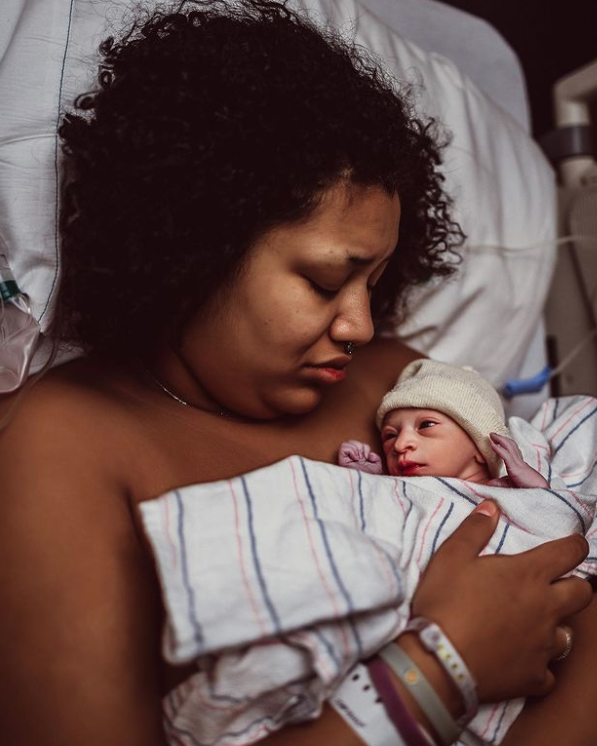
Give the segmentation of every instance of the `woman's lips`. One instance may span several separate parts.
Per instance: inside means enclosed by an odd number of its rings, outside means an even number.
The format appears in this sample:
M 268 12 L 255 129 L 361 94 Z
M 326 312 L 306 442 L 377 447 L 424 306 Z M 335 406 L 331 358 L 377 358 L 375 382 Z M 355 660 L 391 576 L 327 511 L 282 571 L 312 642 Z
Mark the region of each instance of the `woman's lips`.
M 333 367 L 325 364 L 323 365 L 306 365 L 304 368 L 309 378 L 313 379 L 324 384 L 331 384 L 339 382 L 345 379 L 346 375 L 346 371 L 345 367 Z
M 352 358 L 346 355 L 339 355 L 335 357 L 318 363 L 308 363 L 303 366 L 303 370 L 309 379 L 318 383 L 327 385 L 340 382 L 346 378 L 346 367 L 351 362 Z

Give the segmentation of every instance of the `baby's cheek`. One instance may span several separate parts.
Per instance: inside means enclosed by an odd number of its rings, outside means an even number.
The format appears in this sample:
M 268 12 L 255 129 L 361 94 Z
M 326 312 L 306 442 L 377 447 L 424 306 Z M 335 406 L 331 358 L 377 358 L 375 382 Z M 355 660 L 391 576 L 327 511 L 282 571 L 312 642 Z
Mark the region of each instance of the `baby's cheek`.
M 382 444 L 382 448 L 385 456 L 387 459 L 391 454 L 395 440 L 392 438 L 384 440 L 383 440 Z
M 389 475 L 394 476 L 399 476 L 399 474 L 395 464 L 388 463 L 387 470 Z
M 384 447 L 384 452 L 387 470 L 389 474 L 393 476 L 397 476 L 397 460 L 391 452 L 391 449 L 387 449 L 390 451 L 389 453 Z

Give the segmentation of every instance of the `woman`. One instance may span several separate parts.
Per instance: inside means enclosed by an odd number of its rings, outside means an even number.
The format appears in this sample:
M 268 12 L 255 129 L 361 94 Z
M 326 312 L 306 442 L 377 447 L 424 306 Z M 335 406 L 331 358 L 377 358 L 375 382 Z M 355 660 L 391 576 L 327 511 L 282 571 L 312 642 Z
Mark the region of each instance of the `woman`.
M 53 370 L 29 392 L 0 441 L 3 494 L 0 521 L 1 593 L 0 654 L 3 664 L 0 730 L 4 745 L 165 746 L 160 702 L 191 670 L 168 667 L 159 656 L 162 614 L 155 569 L 137 518 L 136 506 L 175 487 L 237 475 L 294 453 L 333 462 L 339 444 L 349 437 L 375 443 L 373 416 L 377 402 L 406 364 L 419 355 L 395 342 L 371 341 L 375 330 L 414 284 L 446 270 L 444 255 L 461 240 L 435 169 L 439 158 L 429 127 L 420 123 L 375 65 L 331 37 L 325 38 L 277 3 L 248 2 L 184 7 L 184 12 L 154 16 L 119 42 L 105 42 L 99 90 L 79 101 L 80 111 L 66 118 L 62 130 L 67 158 L 67 181 L 62 214 L 63 244 L 62 275 L 54 329 L 56 339 L 83 347 L 86 357 Z M 589 587 L 580 579 L 554 580 L 583 560 L 585 541 L 575 537 L 545 545 L 523 557 L 477 558 L 495 526 L 495 508 L 486 504 L 445 544 L 420 585 L 413 611 L 437 620 L 449 634 L 475 676 L 482 702 L 552 690 L 555 676 L 547 666 L 563 649 L 561 622 L 590 603 Z M 557 730 L 549 718 L 557 716 L 569 744 L 582 743 L 596 728 L 590 717 L 561 719 L 558 703 L 596 688 L 584 681 L 580 656 L 596 655 L 586 628 L 595 614 L 592 606 L 577 618 L 575 646 L 554 694 L 517 722 L 524 735 L 508 743 L 542 743 Z M 312 725 L 280 730 L 267 743 L 359 743 L 357 735 L 328 707 Z M 438 666 L 410 635 L 399 642 L 423 669 L 455 717 L 463 705 Z M 520 593 L 511 604 L 514 579 Z

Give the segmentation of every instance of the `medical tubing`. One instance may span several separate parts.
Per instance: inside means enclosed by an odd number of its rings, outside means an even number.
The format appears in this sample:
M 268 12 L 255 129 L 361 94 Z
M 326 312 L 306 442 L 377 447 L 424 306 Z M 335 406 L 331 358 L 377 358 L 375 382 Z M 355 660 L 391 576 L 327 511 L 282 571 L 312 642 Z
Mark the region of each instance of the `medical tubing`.
M 11 271 L 6 254 L 0 252 L 0 301 L 7 301 L 16 296 L 22 294 Z
M 508 399 L 512 398 L 519 395 L 531 393 L 536 393 L 542 390 L 552 376 L 552 368 L 548 364 L 544 369 L 534 376 L 522 379 L 511 379 L 506 382 L 502 388 L 501 393 Z
M 8 426 L 21 400 L 29 389 L 39 380 L 43 377 L 47 371 L 51 368 L 58 352 L 58 344 L 53 340 L 49 357 L 38 372 L 29 376 L 26 382 L 14 393 L 6 396 L 13 396 L 11 403 L 5 414 L 0 417 L 0 433 Z M 0 403 L 2 400 L 2 395 L 0 395 Z

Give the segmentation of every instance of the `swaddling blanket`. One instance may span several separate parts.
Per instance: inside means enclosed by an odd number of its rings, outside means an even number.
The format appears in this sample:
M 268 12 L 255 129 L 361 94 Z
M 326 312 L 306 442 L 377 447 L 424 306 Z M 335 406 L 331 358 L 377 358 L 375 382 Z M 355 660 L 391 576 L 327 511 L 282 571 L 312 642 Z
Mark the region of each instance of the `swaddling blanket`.
M 486 552 L 518 553 L 552 538 L 582 531 L 592 546 L 579 574 L 597 574 L 597 531 L 595 527 L 597 436 L 597 400 L 587 397 L 548 399 L 531 424 L 513 417 L 508 425 L 526 460 L 548 479 L 551 489 L 504 489 L 444 478 L 376 476 L 294 456 L 241 477 L 181 488 L 141 505 L 142 520 L 155 555 L 166 611 L 163 654 L 174 665 L 196 660 L 198 670 L 164 700 L 166 730 L 172 744 L 251 744 L 287 723 L 317 717 L 326 698 L 356 661 L 368 657 L 401 631 L 408 620 L 410 603 L 421 573 L 434 552 L 478 503 L 488 496 L 498 500 L 503 514 Z M 462 736 L 463 744 L 498 743 L 523 705 L 519 701 L 483 707 Z

